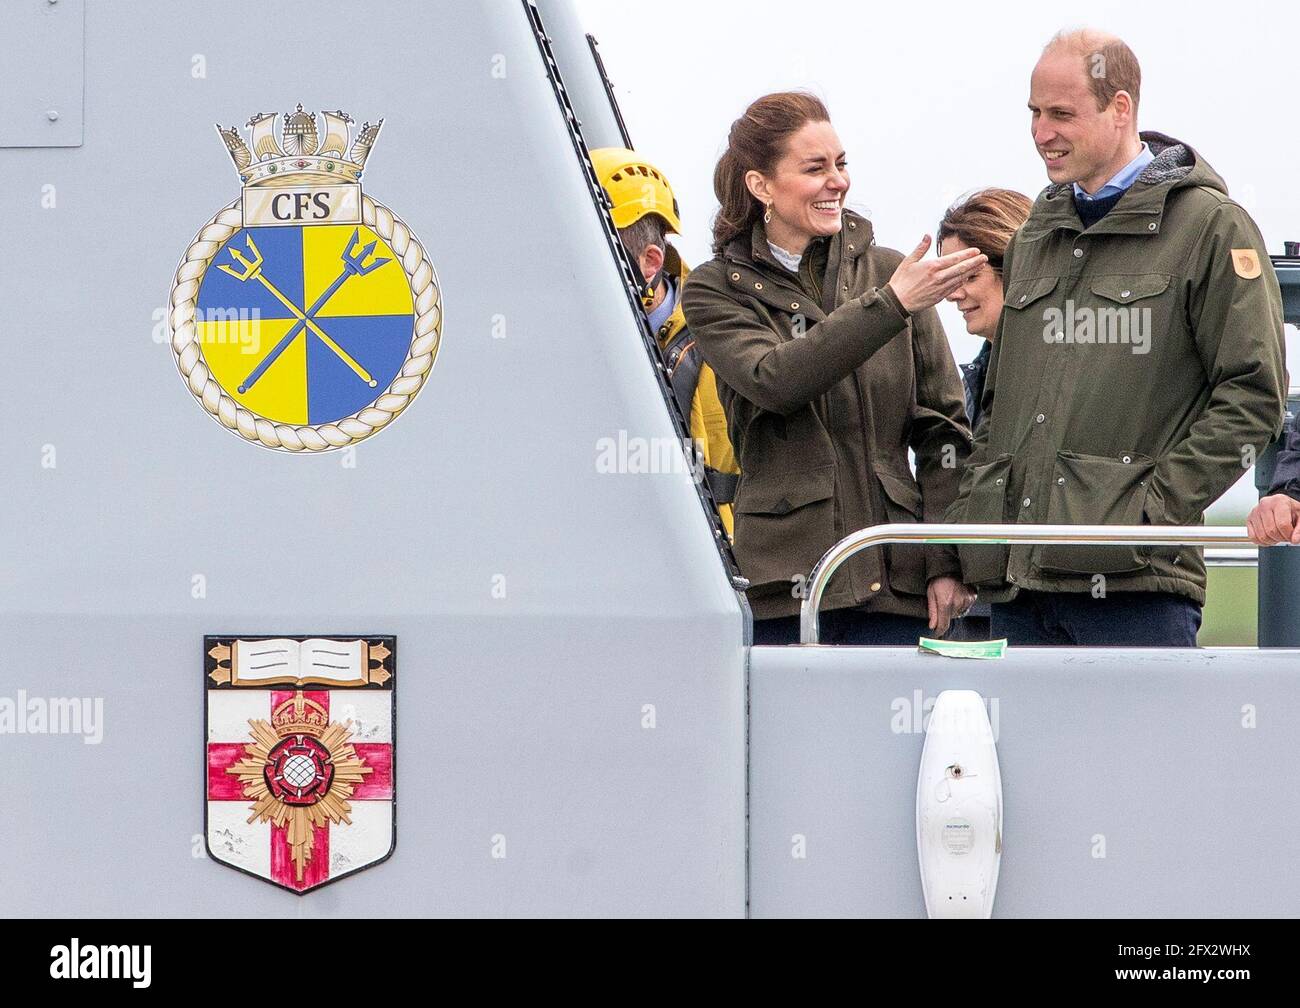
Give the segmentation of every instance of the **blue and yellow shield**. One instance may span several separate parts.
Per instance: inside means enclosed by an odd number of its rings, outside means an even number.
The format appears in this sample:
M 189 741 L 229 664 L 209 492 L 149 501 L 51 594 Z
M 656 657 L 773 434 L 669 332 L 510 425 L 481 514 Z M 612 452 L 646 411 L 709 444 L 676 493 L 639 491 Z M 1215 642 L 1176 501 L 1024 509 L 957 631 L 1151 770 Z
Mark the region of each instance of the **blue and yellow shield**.
M 375 433 L 406 408 L 424 383 L 440 342 L 441 299 L 433 266 L 412 231 L 387 208 L 360 192 L 361 170 L 380 128 L 367 123 L 345 157 L 350 120 L 343 112 L 325 113 L 325 140 L 320 142 L 314 115 L 300 110 L 286 118 L 281 140 L 274 136 L 274 115 L 254 116 L 251 150 L 235 130 L 219 130 L 245 185 L 240 199 L 213 217 L 191 244 L 176 274 L 170 313 L 172 344 L 181 373 L 195 397 L 215 419 L 247 440 L 290 452 L 321 451 L 350 445 Z

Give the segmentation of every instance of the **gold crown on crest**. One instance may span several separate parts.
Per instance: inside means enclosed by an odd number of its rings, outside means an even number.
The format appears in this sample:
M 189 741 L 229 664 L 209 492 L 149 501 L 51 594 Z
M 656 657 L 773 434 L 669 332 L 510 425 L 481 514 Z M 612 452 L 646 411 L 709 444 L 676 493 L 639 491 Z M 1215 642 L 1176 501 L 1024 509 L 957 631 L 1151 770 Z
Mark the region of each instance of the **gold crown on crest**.
M 375 124 L 364 122 L 354 142 L 349 146 L 350 128 L 355 121 L 343 110 L 321 112 L 325 134 L 322 139 L 317 114 L 304 111 L 300 102 L 294 112 L 284 114 L 280 137 L 276 137 L 276 113 L 260 112 L 249 120 L 251 150 L 236 127 L 216 127 L 244 183 L 248 186 L 291 186 L 305 184 L 356 183 L 383 124 L 382 118 Z
M 274 709 L 271 720 L 271 726 L 280 737 L 284 737 L 303 734 L 319 737 L 328 726 L 328 718 L 322 706 L 315 702 L 306 698 L 302 691 L 297 691 L 294 696 L 286 700 Z

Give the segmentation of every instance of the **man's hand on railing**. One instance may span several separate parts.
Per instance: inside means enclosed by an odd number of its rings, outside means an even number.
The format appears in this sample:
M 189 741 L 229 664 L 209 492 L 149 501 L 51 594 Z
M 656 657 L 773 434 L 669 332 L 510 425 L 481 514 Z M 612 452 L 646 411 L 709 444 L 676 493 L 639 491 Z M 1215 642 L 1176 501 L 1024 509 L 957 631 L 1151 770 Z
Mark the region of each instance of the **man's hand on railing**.
M 961 616 L 975 603 L 976 593 L 955 578 L 947 576 L 933 578 L 929 583 L 927 590 L 929 621 L 929 628 L 934 631 L 936 637 L 941 637 L 947 632 L 952 620 Z
M 1285 494 L 1275 494 L 1262 498 L 1247 517 L 1246 528 L 1251 540 L 1258 545 L 1272 545 L 1285 543 L 1300 544 L 1300 502 Z

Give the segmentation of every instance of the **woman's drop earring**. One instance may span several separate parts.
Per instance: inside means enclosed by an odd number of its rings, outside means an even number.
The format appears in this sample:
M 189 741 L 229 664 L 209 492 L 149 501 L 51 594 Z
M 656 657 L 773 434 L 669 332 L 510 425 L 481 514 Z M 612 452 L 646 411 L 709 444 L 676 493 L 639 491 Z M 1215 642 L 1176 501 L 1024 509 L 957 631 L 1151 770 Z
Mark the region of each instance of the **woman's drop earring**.
M 763 216 L 763 220 L 765 224 L 770 224 L 772 218 L 771 205 L 769 203 Z

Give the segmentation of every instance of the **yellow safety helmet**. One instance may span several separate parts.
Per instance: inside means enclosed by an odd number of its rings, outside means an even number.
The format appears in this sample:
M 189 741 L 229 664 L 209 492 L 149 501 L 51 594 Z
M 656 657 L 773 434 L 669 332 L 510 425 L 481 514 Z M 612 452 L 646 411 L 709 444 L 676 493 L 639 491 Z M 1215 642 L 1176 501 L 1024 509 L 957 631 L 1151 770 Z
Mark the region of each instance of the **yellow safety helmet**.
M 612 202 L 611 216 L 617 229 L 626 228 L 649 213 L 656 213 L 664 219 L 671 233 L 680 234 L 681 228 L 677 201 L 666 177 L 657 169 L 634 152 L 624 148 L 599 148 L 590 152 L 598 181 Z

